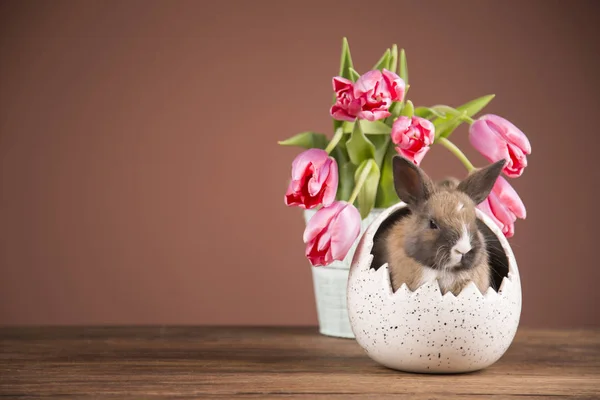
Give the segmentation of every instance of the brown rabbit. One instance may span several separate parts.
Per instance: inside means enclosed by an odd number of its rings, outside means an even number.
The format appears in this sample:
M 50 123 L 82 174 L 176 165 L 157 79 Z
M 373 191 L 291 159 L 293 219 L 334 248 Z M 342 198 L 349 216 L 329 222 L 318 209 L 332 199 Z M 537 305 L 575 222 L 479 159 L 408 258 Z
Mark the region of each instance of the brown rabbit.
M 481 292 L 485 293 L 490 285 L 490 265 L 484 236 L 478 228 L 475 209 L 477 205 L 486 199 L 494 185 L 504 165 L 504 159 L 484 168 L 474 171 L 462 181 L 452 178 L 447 179 L 437 184 L 433 183 L 421 168 L 403 157 L 395 156 L 393 160 L 393 168 L 395 188 L 400 199 L 406 203 L 410 212 L 407 216 L 393 223 L 378 240 L 375 248 L 382 252 L 381 261 L 388 262 L 392 285 L 394 292 L 404 283 L 413 291 L 423 284 L 437 279 L 442 293 L 451 292 L 456 296 L 472 280 Z

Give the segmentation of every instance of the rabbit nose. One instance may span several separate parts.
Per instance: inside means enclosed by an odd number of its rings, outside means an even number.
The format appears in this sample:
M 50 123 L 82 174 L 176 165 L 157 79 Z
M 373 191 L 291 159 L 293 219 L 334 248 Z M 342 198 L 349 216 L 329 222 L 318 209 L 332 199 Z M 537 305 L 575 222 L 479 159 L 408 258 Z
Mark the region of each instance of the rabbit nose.
M 454 246 L 453 251 L 457 254 L 464 255 L 468 253 L 472 248 L 470 245 L 465 245 L 467 246 Z
M 462 233 L 459 239 L 455 245 L 453 246 L 452 251 L 456 254 L 464 255 L 465 254 L 469 252 L 472 248 L 467 230 L 464 228 Z

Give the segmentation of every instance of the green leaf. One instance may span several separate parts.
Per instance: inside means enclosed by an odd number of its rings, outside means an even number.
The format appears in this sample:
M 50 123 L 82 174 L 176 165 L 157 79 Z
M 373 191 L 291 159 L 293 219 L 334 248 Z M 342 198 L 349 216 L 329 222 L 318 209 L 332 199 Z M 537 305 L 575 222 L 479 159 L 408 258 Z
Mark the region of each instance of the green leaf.
M 350 138 L 346 144 L 347 149 L 350 159 L 355 165 L 359 165 L 365 160 L 370 158 L 374 158 L 375 154 L 375 147 L 364 134 L 361 129 L 359 124 L 355 124 Z
M 391 56 L 390 48 L 386 50 L 386 51 L 373 68 L 375 70 L 381 70 L 384 68 L 389 70 L 389 64 Z
M 391 127 L 380 120 L 373 121 L 363 120 L 359 120 L 360 127 L 363 133 L 371 135 L 386 135 L 391 133 Z M 355 126 L 355 122 L 344 121 L 343 128 L 344 133 L 352 133 Z
M 388 144 L 387 148 L 381 169 L 381 175 L 378 187 L 375 207 L 380 208 L 387 208 L 399 202 L 400 200 L 396 192 L 394 185 L 392 160 L 397 153 L 391 140 Z
M 469 117 L 472 117 L 484 108 L 496 95 L 492 94 L 491 95 L 487 95 L 473 100 L 462 105 L 456 108 L 458 111 L 463 112 Z
M 368 139 L 374 144 L 375 148 L 375 160 L 379 168 L 381 168 L 384 156 L 386 152 L 389 143 L 391 139 L 391 135 L 374 135 Z
M 357 186 L 362 184 L 362 186 L 357 197 L 359 211 L 362 219 L 366 218 L 373 208 L 375 203 L 380 176 L 380 171 L 374 159 L 367 159 L 362 162 L 355 172 L 355 181 Z
M 446 115 L 445 113 L 441 113 L 436 111 L 429 107 L 416 107 L 414 111 L 414 115 L 415 115 L 422 118 L 429 119 L 436 117 L 444 118 Z
M 441 137 L 445 138 L 450 136 L 458 126 L 460 126 L 464 121 L 463 117 L 472 117 L 484 108 L 496 95 L 486 95 L 468 102 L 454 109 L 447 106 L 435 106 L 441 109 L 452 112 L 452 114 L 447 113 L 445 117 L 437 119 L 433 121 L 436 129 L 436 138 Z
M 416 116 L 428 119 L 434 116 L 443 117 L 443 115 L 434 115 L 429 107 L 420 106 L 415 108 L 414 113 Z
M 344 121 L 342 125 L 342 130 L 343 128 L 344 133 L 350 133 L 352 132 L 354 128 L 355 122 Z
M 445 118 L 449 115 L 461 115 L 460 111 L 448 106 L 442 105 L 438 105 L 431 107 L 417 107 L 415 110 L 415 115 L 424 118 L 429 119 L 434 117 Z
M 350 162 L 346 147 L 345 141 L 347 136 L 350 136 L 348 135 L 344 135 L 344 137 L 333 150 L 330 154 L 330 156 L 334 157 L 338 165 L 342 165 L 348 162 Z
M 278 141 L 278 144 L 286 146 L 296 146 L 308 149 L 313 148 L 325 149 L 327 145 L 328 141 L 327 137 L 323 134 L 310 131 L 306 131 L 298 134 L 294 136 L 282 141 Z
M 408 74 L 407 61 L 405 51 L 404 49 L 401 49 L 400 56 L 400 76 L 404 81 L 407 86 L 409 83 L 408 78 Z
M 396 73 L 398 69 L 398 48 L 396 44 L 392 45 L 389 67 L 390 65 L 390 71 Z
M 446 105 L 435 105 L 437 106 L 432 106 L 430 109 L 434 111 L 435 113 L 442 114 L 444 118 L 447 114 L 456 116 L 461 114 L 461 111 Z
M 340 64 L 339 76 L 349 79 L 351 79 L 349 69 L 353 68 L 353 64 L 350 50 L 348 41 L 346 37 L 343 37 L 342 50 Z
M 347 200 L 350 192 L 353 186 L 354 168 L 352 171 L 348 172 L 343 169 L 346 164 L 350 164 L 354 166 L 350 161 L 346 147 L 346 143 L 350 135 L 345 133 L 343 136 L 330 154 L 336 161 L 338 168 L 339 179 L 338 182 L 338 190 L 336 196 L 336 200 Z M 344 180 L 344 176 L 348 175 L 350 173 L 350 181 L 348 184 L 348 179 Z
M 354 82 L 355 82 L 360 78 L 360 74 L 352 68 L 349 68 L 350 80 Z
M 389 112 L 392 114 L 388 117 L 387 117 L 385 121 L 386 125 L 391 126 L 396 118 L 401 114 L 404 106 L 404 102 L 393 102 L 389 110 Z
M 408 99 L 402 110 L 400 114 L 401 116 L 405 116 L 411 118 L 413 117 L 414 113 L 414 108 L 413 103 L 409 100 Z
M 354 177 L 356 169 L 355 165 L 348 161 L 342 164 L 337 164 L 339 165 L 338 170 L 339 177 L 338 184 L 338 189 L 336 199 L 339 200 L 347 201 L 351 195 L 354 185 Z
M 447 115 L 443 118 L 438 118 L 433 121 L 435 128 L 435 138 L 443 137 L 447 137 L 463 122 L 460 115 Z
M 360 126 L 362 130 L 365 134 L 376 135 L 389 135 L 391 132 L 391 127 L 386 124 L 380 120 L 372 121 L 364 120 L 360 120 Z

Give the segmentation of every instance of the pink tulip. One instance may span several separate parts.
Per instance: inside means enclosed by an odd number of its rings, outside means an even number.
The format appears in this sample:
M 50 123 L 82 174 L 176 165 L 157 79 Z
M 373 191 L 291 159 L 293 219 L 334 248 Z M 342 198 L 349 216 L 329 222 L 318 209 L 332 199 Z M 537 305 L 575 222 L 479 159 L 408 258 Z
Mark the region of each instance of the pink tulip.
M 469 131 L 469 139 L 472 145 L 490 161 L 495 162 L 501 159 L 505 159 L 506 163 L 503 171 L 505 175 L 512 178 L 519 177 L 523 172 L 527 164 L 527 155 L 531 153 L 531 146 L 525 134 L 510 122 L 503 118 L 495 115 L 484 115 L 472 124 Z
M 303 240 L 306 245 L 306 256 L 313 266 L 322 266 L 330 264 L 335 260 L 343 260 L 359 235 L 361 224 L 361 217 L 359 212 L 354 206 L 347 202 L 343 201 L 337 201 L 332 204 L 317 211 L 313 217 L 309 220 L 303 236 Z
M 343 77 L 333 77 L 333 87 L 336 94 L 336 103 L 331 108 L 330 113 L 333 118 L 337 120 L 354 121 L 361 110 L 361 101 L 354 97 L 354 89 L 353 82 Z
M 426 119 L 414 116 L 411 118 L 404 116 L 400 116 L 394 123 L 392 127 L 391 138 L 396 147 L 396 151 L 401 155 L 419 165 L 433 142 L 435 137 L 435 128 L 433 123 Z
M 383 68 L 382 73 L 384 83 L 383 85 L 387 91 L 391 96 L 391 101 L 402 101 L 404 97 L 405 91 L 405 84 L 404 80 L 394 73 Z
M 333 88 L 336 94 L 336 102 L 331 108 L 330 113 L 332 117 L 338 120 L 354 121 L 357 118 L 372 121 L 382 119 L 391 115 L 388 110 L 393 101 L 402 101 L 405 90 L 405 83 L 398 75 L 383 68 L 383 71 L 375 70 L 370 71 L 361 76 L 355 83 L 347 79 L 340 77 L 333 78 Z
M 514 224 L 517 218 L 526 219 L 526 210 L 522 201 L 512 186 L 501 176 L 499 176 L 488 198 L 477 206 L 480 210 L 487 214 L 498 226 L 502 231 L 507 238 L 514 236 Z
M 298 155 L 294 160 L 292 164 L 292 177 L 285 196 L 285 204 L 289 206 L 298 206 L 305 209 L 311 209 L 320 204 L 327 206 L 331 205 L 335 198 L 337 192 L 338 182 L 338 169 L 336 161 L 328 155 L 326 151 L 317 148 L 313 148 L 305 151 Z

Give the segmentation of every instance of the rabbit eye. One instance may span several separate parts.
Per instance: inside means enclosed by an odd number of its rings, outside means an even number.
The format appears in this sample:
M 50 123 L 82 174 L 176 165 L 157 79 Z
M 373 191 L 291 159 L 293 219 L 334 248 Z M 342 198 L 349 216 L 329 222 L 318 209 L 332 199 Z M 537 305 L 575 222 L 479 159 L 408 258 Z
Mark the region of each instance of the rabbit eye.
M 429 220 L 429 225 L 430 229 L 438 229 L 438 227 L 434 220 L 432 219 Z

